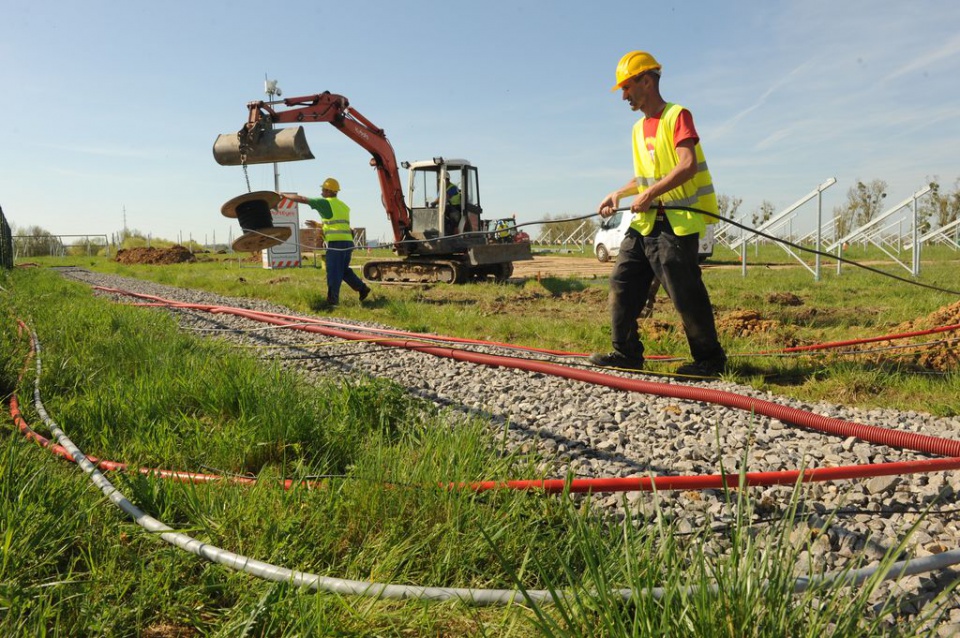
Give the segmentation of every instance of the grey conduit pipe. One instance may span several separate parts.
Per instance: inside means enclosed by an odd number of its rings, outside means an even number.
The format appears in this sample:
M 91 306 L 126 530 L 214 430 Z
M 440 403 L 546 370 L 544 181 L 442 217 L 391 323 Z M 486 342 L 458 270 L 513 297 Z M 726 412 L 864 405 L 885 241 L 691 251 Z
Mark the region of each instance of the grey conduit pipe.
M 156 534 L 166 542 L 207 560 L 272 582 L 283 582 L 311 590 L 394 600 L 412 599 L 438 601 L 456 600 L 477 606 L 511 604 L 517 600 L 541 603 L 552 603 L 566 595 L 562 592 L 555 594 L 548 590 L 526 590 L 434 587 L 390 584 L 329 577 L 285 568 L 228 551 L 179 532 L 142 511 L 124 496 L 86 457 L 45 410 L 39 392 L 41 373 L 41 347 L 35 332 L 31 330 L 32 348 L 36 358 L 34 400 L 36 410 L 59 444 L 65 448 L 91 480 L 114 504 L 147 531 Z M 927 557 L 899 561 L 888 565 L 881 578 L 889 580 L 946 568 L 960 563 L 960 548 Z M 840 584 L 851 586 L 865 582 L 883 569 L 883 565 L 848 571 L 842 570 L 811 578 L 801 577 L 794 581 L 793 592 L 798 593 L 820 585 Z M 616 593 L 625 601 L 637 596 L 649 596 L 659 599 L 667 592 L 664 588 L 655 587 L 638 591 L 621 587 Z M 699 587 L 689 586 L 684 590 L 687 596 L 697 592 Z M 709 586 L 709 591 L 719 591 L 718 585 Z
M 547 590 L 520 591 L 516 590 L 431 587 L 387 584 L 327 577 L 277 566 L 216 547 L 179 532 L 142 511 L 121 493 L 86 457 L 45 410 L 39 392 L 39 382 L 41 374 L 41 348 L 35 333 L 30 331 L 36 358 L 36 378 L 34 392 L 34 403 L 36 410 L 59 444 L 67 450 L 81 468 L 110 501 L 128 515 L 139 525 L 172 545 L 213 562 L 266 580 L 289 583 L 298 587 L 337 593 L 389 599 L 418 599 L 439 601 L 456 599 L 474 605 L 508 604 L 518 599 L 540 602 L 551 602 L 554 596 Z

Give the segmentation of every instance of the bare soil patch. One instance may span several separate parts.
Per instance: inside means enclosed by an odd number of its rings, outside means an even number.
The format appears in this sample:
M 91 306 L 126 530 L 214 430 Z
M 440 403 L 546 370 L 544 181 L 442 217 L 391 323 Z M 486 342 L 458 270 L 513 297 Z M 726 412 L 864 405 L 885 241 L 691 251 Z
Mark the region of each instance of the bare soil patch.
M 531 260 L 514 262 L 514 270 L 513 277 L 520 278 L 567 277 L 573 276 L 588 277 L 608 277 L 612 269 L 613 262 L 602 263 L 593 258 L 557 256 L 553 255 L 542 256 L 538 255 Z
M 929 337 L 930 341 L 927 347 L 913 355 L 912 362 L 921 368 L 939 371 L 960 370 L 960 346 L 956 341 L 959 330 L 952 330 L 946 332 L 934 333 Z M 911 322 L 907 322 L 896 327 L 894 333 L 921 331 L 960 325 L 960 301 L 939 309 L 928 315 Z
M 750 337 L 775 331 L 781 327 L 780 322 L 763 318 L 759 312 L 752 310 L 741 310 L 723 313 L 716 321 L 718 332 L 739 337 Z
M 125 264 L 141 264 L 164 265 L 193 262 L 197 261 L 196 257 L 182 245 L 175 245 L 168 248 L 152 248 L 142 247 L 119 250 L 115 258 L 117 262 Z

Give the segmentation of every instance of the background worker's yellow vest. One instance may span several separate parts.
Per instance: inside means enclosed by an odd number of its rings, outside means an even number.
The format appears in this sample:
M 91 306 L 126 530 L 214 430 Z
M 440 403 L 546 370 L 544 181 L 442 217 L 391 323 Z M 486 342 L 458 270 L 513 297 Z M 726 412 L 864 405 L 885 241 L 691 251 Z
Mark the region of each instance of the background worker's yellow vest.
M 647 150 L 643 133 L 644 117 L 634 124 L 633 141 L 634 163 L 638 191 L 641 192 L 669 173 L 679 162 L 674 141 L 675 124 L 683 106 L 667 103 L 661 116 L 655 139 L 653 157 Z M 698 171 L 692 179 L 662 195 L 659 200 L 665 205 L 687 206 L 714 213 L 718 212 L 717 200 L 711 177 L 699 141 L 695 147 Z M 717 218 L 688 211 L 667 210 L 666 214 L 675 234 L 681 236 L 705 232 L 705 224 L 718 222 Z M 648 235 L 653 229 L 657 206 L 652 206 L 650 210 L 636 214 L 630 225 L 642 235 Z
M 330 205 L 333 216 L 329 219 L 322 219 L 322 223 L 325 239 L 325 241 L 353 241 L 353 236 L 350 228 L 349 217 L 350 208 L 343 202 L 336 198 L 325 198 Z

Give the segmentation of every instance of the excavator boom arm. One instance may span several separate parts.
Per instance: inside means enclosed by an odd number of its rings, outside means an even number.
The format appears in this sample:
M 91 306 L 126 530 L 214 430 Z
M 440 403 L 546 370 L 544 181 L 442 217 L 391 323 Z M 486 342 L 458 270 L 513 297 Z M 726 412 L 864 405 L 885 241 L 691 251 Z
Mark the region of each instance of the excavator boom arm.
M 383 130 L 375 126 L 365 116 L 350 108 L 346 97 L 326 92 L 308 96 L 283 99 L 284 110 L 275 110 L 276 102 L 257 101 L 248 103 L 249 117 L 241 135 L 255 136 L 257 131 L 264 123 L 283 124 L 301 124 L 307 122 L 328 122 L 371 154 L 371 165 L 377 170 L 382 196 L 382 202 L 392 226 L 395 240 L 402 254 L 404 244 L 398 244 L 407 239 L 410 227 L 410 218 L 403 194 L 403 189 L 395 154 Z

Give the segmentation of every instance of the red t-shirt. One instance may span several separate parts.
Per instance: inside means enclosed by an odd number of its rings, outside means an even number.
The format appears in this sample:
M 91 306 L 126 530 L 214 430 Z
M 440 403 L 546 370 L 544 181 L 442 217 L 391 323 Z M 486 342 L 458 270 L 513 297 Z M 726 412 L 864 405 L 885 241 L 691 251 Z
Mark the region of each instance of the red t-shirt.
M 699 137 L 695 128 L 692 116 L 689 110 L 683 108 L 678 116 L 675 124 L 674 139 L 674 144 L 676 148 L 683 141 L 692 139 L 695 143 L 699 141 Z M 643 124 L 643 132 L 645 145 L 648 151 L 652 153 L 654 149 L 655 137 L 663 111 L 653 117 L 645 117 Z

